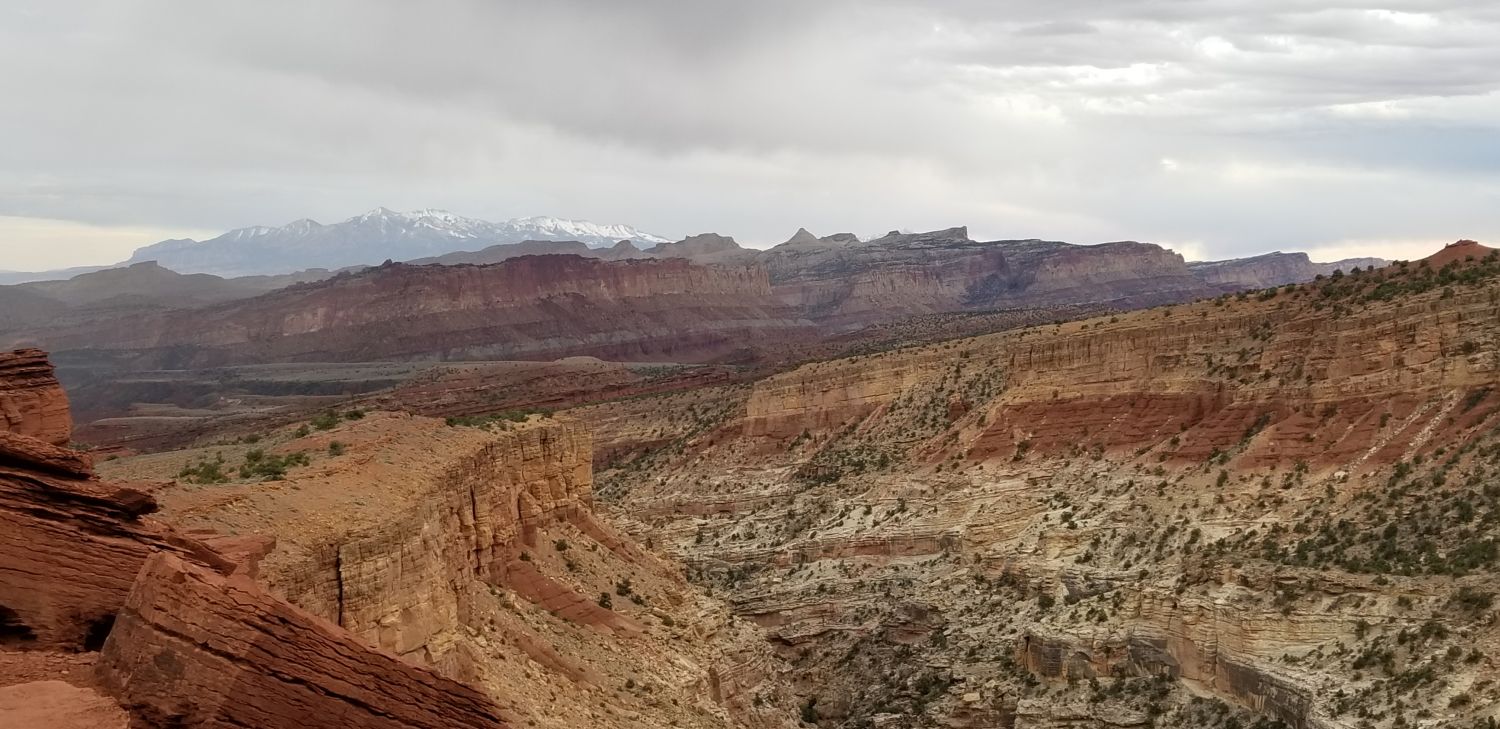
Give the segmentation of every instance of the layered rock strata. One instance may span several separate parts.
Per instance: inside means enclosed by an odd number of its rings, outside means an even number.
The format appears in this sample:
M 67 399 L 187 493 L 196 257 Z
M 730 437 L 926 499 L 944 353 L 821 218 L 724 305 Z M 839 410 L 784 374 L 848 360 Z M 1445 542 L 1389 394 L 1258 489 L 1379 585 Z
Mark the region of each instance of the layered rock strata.
M 390 359 L 548 359 L 584 354 L 622 360 L 703 361 L 730 356 L 758 337 L 797 338 L 810 332 L 810 324 L 773 297 L 765 270 L 750 266 L 723 267 L 695 265 L 683 259 L 608 262 L 575 256 L 526 256 L 487 266 L 385 266 L 222 305 L 100 321 L 34 335 L 55 351 L 74 351 L 91 362 L 136 368 L 180 368 L 242 363 L 305 361 L 339 362 Z
M 951 726 L 1246 726 L 1245 710 L 1292 727 L 1481 726 L 1500 704 L 1495 684 L 1494 555 L 1500 512 L 1492 465 L 1499 449 L 1500 319 L 1492 284 L 1498 263 L 1487 250 L 1460 246 L 1432 262 L 1330 277 L 1319 283 L 811 364 L 749 386 L 582 408 L 608 461 L 601 490 L 637 533 L 651 533 L 691 565 L 695 578 L 732 597 L 736 610 L 764 627 L 800 675 L 823 677 L 800 685 L 823 724 L 893 725 L 921 715 Z
M 104 648 L 97 671 L 103 688 L 148 726 L 173 727 L 418 727 L 431 729 L 504 726 L 493 703 L 479 691 L 372 649 L 350 634 L 320 620 L 265 592 L 246 576 L 223 576 L 194 566 L 166 553 L 157 553 L 145 564 Z
M 23 351 L 7 360 L 29 362 L 0 385 L 9 424 L 23 432 L 0 431 L 0 648 L 34 651 L 104 651 L 95 672 L 104 692 L 121 702 L 136 727 L 305 726 L 502 726 L 492 702 L 471 688 L 377 650 L 342 629 L 295 608 L 255 585 L 256 563 L 273 542 L 254 535 L 226 536 L 182 531 L 148 516 L 158 505 L 148 492 L 98 480 L 86 457 L 25 433 L 46 433 L 52 441 L 68 442 L 67 413 L 47 409 L 61 394 L 42 355 Z M 89 709 L 81 719 L 75 704 L 54 703 L 26 708 L 27 721 L 63 726 L 86 719 L 104 727 L 114 712 Z M 47 683 L 27 682 L 7 692 L 41 701 L 58 693 Z
M 0 431 L 31 437 L 53 445 L 66 445 L 70 439 L 72 425 L 67 397 L 55 377 L 53 368 L 43 351 L 35 349 L 22 349 L 7 353 L 0 353 Z
M 534 416 L 524 422 L 502 420 L 472 427 L 407 415 L 372 413 L 328 431 L 300 436 L 288 429 L 258 438 L 255 448 L 274 453 L 324 453 L 275 481 L 232 480 L 203 490 L 183 484 L 160 492 L 168 518 L 189 528 L 274 536 L 278 547 L 260 563 L 260 581 L 275 595 L 395 655 L 481 689 L 499 703 L 506 722 L 568 728 L 581 720 L 600 726 L 645 727 L 675 721 L 681 726 L 786 727 L 792 712 L 774 657 L 752 629 L 694 595 L 674 569 L 594 517 L 591 449 L 588 433 L 570 422 Z M 250 445 L 146 456 L 112 463 L 111 468 L 141 476 L 157 475 L 198 459 L 239 458 Z

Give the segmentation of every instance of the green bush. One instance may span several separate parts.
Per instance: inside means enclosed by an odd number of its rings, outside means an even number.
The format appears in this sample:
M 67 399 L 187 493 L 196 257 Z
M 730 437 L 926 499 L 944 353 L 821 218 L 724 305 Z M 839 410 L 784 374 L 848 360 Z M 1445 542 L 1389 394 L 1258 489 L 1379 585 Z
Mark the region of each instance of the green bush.
M 185 465 L 178 473 L 176 477 L 181 480 L 196 484 L 219 484 L 226 483 L 231 479 L 223 468 L 225 461 L 221 453 L 216 455 L 214 460 L 202 460 L 195 464 Z
M 261 478 L 265 480 L 279 480 L 285 477 L 288 470 L 293 467 L 309 465 L 310 459 L 303 451 L 281 456 L 266 453 L 260 449 L 255 449 L 246 453 L 244 462 L 239 469 L 240 478 Z

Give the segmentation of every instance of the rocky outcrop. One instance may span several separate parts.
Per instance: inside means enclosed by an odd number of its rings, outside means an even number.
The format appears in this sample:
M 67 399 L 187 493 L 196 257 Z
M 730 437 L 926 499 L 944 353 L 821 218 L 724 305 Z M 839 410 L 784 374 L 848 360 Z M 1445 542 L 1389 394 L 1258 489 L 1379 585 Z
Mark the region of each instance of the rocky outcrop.
M 742 247 L 731 237 L 710 233 L 704 233 L 691 236 L 676 242 L 658 244 L 643 251 L 646 255 L 658 258 L 678 258 L 687 259 L 697 263 L 747 263 L 755 258 L 756 252 Z
M 253 495 L 259 513 L 238 527 L 276 534 L 282 547 L 265 563 L 266 583 L 292 602 L 394 652 L 435 666 L 447 663 L 454 635 L 462 631 L 463 616 L 472 613 L 465 590 L 455 588 L 467 583 L 504 585 L 519 568 L 511 563 L 521 549 L 535 549 L 538 530 L 559 520 L 591 520 L 591 461 L 587 433 L 558 425 L 538 425 L 497 436 L 461 438 L 456 442 L 431 442 L 427 446 L 441 466 L 403 484 L 385 482 L 384 475 L 370 469 L 363 474 L 368 484 L 346 491 L 340 522 L 308 524 L 276 518 L 297 495 L 265 489 Z M 523 593 L 535 601 L 548 601 L 548 608 L 565 608 L 553 587 L 528 578 Z M 360 477 L 348 472 L 331 474 L 320 481 L 300 480 L 304 488 L 322 489 Z M 381 506 L 375 510 L 355 503 L 377 501 Z M 574 601 L 594 607 L 587 597 L 577 594 Z
M 157 554 L 145 564 L 104 648 L 97 671 L 102 686 L 148 726 L 329 727 L 504 727 L 492 702 L 477 690 L 372 650 L 351 635 L 268 594 L 247 577 L 226 577 L 194 566 L 168 554 Z
M 703 618 L 676 572 L 594 515 L 591 438 L 577 423 L 538 416 L 473 428 L 405 414 L 372 413 L 323 434 L 296 437 L 291 431 L 264 436 L 258 446 L 280 452 L 324 452 L 336 439 L 339 454 L 286 474 L 284 481 L 224 483 L 208 490 L 171 486 L 160 493 L 168 517 L 188 528 L 274 536 L 277 548 L 260 563 L 260 581 L 269 592 L 405 661 L 479 688 L 503 705 L 507 722 L 552 727 L 576 726 L 581 712 L 597 711 L 597 688 L 651 683 L 653 693 L 610 700 L 613 713 L 630 704 L 629 718 L 595 718 L 590 724 L 644 727 L 677 721 L 682 726 L 785 726 L 790 713 L 767 695 L 755 704 L 753 692 L 723 693 L 717 701 L 701 686 L 719 666 L 764 659 L 768 650 L 752 635 L 683 645 L 673 633 L 701 628 L 727 631 L 727 617 Z M 780 679 L 771 671 L 735 679 L 764 693 Z
M 801 236 L 763 253 L 759 260 L 767 267 L 778 296 L 829 327 L 854 328 L 878 321 L 932 313 L 1109 302 L 1124 308 L 1183 300 L 1215 291 L 1191 276 L 1179 255 L 1153 245 L 1134 243 L 1109 243 L 1092 247 L 1042 241 L 973 241 L 964 227 L 914 234 L 892 233 L 863 243 L 839 237 L 809 241 Z
M 203 544 L 147 517 L 157 507 L 153 498 L 143 491 L 94 479 L 90 463 L 79 454 L 26 435 L 0 431 L 0 644 L 31 649 L 98 650 L 141 565 L 153 552 L 174 552 L 197 564 L 225 572 L 235 565 Z
M 1427 265 L 1435 268 L 1453 264 L 1458 264 L 1483 260 L 1497 250 L 1473 240 L 1464 239 L 1445 246 L 1439 251 L 1424 259 Z
M 1409 456 L 1417 446 L 1471 435 L 1486 415 L 1499 367 L 1486 353 L 1500 335 L 1487 290 L 1471 286 L 1388 302 L 1372 302 L 1335 318 L 1314 304 L 1319 294 L 1312 290 L 1249 298 L 1228 307 L 1223 300 L 964 340 L 956 363 L 954 344 L 924 347 L 811 365 L 757 382 L 749 398 L 743 433 L 785 440 L 803 432 L 825 432 L 873 417 L 878 421 L 897 399 L 939 397 L 968 459 L 1009 458 L 1022 446 L 1034 453 L 1089 448 L 1125 451 L 1162 446 L 1161 459 L 1199 463 L 1231 449 L 1239 464 L 1252 467 L 1308 461 L 1314 465 L 1390 463 Z M 988 381 L 982 404 L 957 389 L 981 386 Z M 952 418 L 954 397 L 966 414 Z
M 1223 588 L 1209 599 L 1127 590 L 1131 607 L 1129 627 L 1105 637 L 1033 634 L 1024 635 L 1016 644 L 1017 660 L 1035 675 L 1056 679 L 1076 679 L 1169 676 L 1215 692 L 1300 729 L 1324 724 L 1313 719 L 1314 693 L 1307 675 L 1267 659 L 1284 651 L 1338 640 L 1354 631 L 1357 617 L 1335 613 L 1298 615 L 1291 617 L 1262 605 L 1245 589 Z
M 805 431 L 832 431 L 863 419 L 890 403 L 940 370 L 949 353 L 940 348 L 878 354 L 869 357 L 810 364 L 784 375 L 770 377 L 755 383 L 746 405 L 744 435 L 751 437 L 767 437 L 779 440 L 790 439 Z
M 147 517 L 157 504 L 145 491 L 97 480 L 88 457 L 58 445 L 69 441 L 68 404 L 42 352 L 31 350 L 11 354 L 0 366 L 0 410 L 6 411 L 6 431 L 0 431 L 0 643 L 26 648 L 99 649 L 138 569 L 153 552 L 175 552 L 200 565 L 227 570 L 234 564 L 199 542 Z
M 1260 289 L 1313 280 L 1316 276 L 1329 276 L 1335 272 L 1348 273 L 1357 268 L 1366 270 L 1388 265 L 1389 261 L 1377 258 L 1356 258 L 1324 263 L 1314 263 L 1306 253 L 1285 253 L 1279 251 L 1246 258 L 1188 263 L 1188 267 L 1192 274 L 1206 283 L 1231 290 Z
M 775 247 L 776 248 L 785 248 L 817 246 L 821 244 L 821 240 L 805 228 L 798 228 L 791 238 Z
M 1074 304 L 1084 302 L 1112 302 L 1119 308 L 1125 309 L 1191 300 L 1213 292 L 1191 276 L 1181 255 L 1153 244 L 1128 241 L 1081 246 L 1041 241 L 1019 241 L 1000 244 L 1015 274 L 1007 280 L 994 282 L 975 291 L 975 299 L 994 307 Z
M 8 353 L 0 353 L 0 431 L 27 436 L 55 445 L 65 445 L 70 441 L 72 425 L 67 398 L 55 376 L 45 353 L 37 349 L 23 349 Z
M 27 432 L 67 442 L 67 412 L 47 408 L 61 397 L 43 354 L 29 351 L 11 357 L 0 389 L 7 393 L 7 423 L 22 432 L 0 431 L 0 647 L 36 651 L 104 651 L 96 670 L 104 691 L 124 705 L 136 727 L 250 726 L 502 726 L 493 705 L 477 691 L 370 648 L 348 632 L 298 610 L 254 584 L 258 562 L 275 542 L 262 536 L 187 533 L 147 516 L 158 509 L 155 499 L 145 490 L 99 481 L 85 457 Z M 107 726 L 120 715 L 93 696 L 74 697 L 67 706 L 48 702 L 56 687 L 34 682 L 16 689 L 31 702 L 24 713 L 6 714 L 5 720 L 32 715 L 37 724 Z

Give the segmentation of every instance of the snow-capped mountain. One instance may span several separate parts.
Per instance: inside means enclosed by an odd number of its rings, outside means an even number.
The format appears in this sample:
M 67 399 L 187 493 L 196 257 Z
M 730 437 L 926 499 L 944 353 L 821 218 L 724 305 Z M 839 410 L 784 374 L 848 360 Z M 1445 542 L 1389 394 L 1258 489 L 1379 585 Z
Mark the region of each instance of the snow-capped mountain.
M 649 246 L 668 240 L 643 232 L 627 225 L 603 224 L 546 217 L 517 218 L 499 223 L 461 216 L 442 210 L 426 209 L 403 213 L 381 207 L 338 223 L 325 225 L 306 218 L 278 227 L 256 226 L 234 230 L 208 240 L 174 239 L 139 248 L 126 263 L 153 261 L 179 273 L 210 273 L 226 277 L 285 273 L 312 268 L 336 269 L 351 266 L 437 256 L 460 250 L 477 250 L 488 246 L 532 240 L 579 241 L 591 247 L 608 247 L 624 239 Z

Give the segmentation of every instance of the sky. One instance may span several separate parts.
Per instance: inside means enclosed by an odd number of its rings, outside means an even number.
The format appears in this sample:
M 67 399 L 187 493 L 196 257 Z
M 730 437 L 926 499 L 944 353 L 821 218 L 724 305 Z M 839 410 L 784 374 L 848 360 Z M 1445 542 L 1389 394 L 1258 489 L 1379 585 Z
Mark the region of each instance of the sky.
M 0 7 L 0 269 L 27 270 L 110 263 L 151 242 L 309 217 L 331 223 L 380 205 L 403 210 L 432 207 L 492 220 L 539 215 L 628 224 L 671 238 L 712 230 L 757 247 L 781 242 L 801 225 L 819 234 L 967 227 L 975 239 L 1036 237 L 1082 243 L 1135 239 L 1162 244 L 1198 260 L 1302 249 L 1323 260 L 1362 254 L 1412 259 L 1458 237 L 1500 242 L 1500 3 L 1484 0 L 1331 1 L 1277 0 L 757 0 L 483 0 L 260 2 L 3 0 Z

